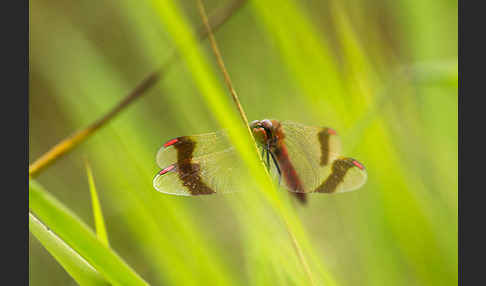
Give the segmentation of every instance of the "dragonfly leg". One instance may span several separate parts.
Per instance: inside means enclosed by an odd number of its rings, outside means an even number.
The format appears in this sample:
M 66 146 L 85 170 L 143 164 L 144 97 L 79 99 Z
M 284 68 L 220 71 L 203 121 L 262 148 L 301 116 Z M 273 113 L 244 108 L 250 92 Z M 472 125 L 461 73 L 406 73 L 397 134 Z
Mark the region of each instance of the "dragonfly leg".
M 270 160 L 269 156 L 270 157 L 269 153 L 271 153 L 267 148 L 266 153 L 266 164 L 268 169 L 270 169 L 270 161 L 268 160 Z
M 281 171 L 279 165 L 276 159 L 275 160 L 275 155 L 271 152 L 269 152 L 266 154 L 270 153 L 270 154 L 275 165 L 278 173 L 279 179 L 279 186 L 281 182 L 281 174 L 282 176 Z
M 266 148 L 262 148 L 262 151 L 261 156 L 264 161 L 265 164 L 268 170 L 269 165 L 268 167 L 268 163 L 269 162 L 265 161 L 265 152 L 267 151 Z

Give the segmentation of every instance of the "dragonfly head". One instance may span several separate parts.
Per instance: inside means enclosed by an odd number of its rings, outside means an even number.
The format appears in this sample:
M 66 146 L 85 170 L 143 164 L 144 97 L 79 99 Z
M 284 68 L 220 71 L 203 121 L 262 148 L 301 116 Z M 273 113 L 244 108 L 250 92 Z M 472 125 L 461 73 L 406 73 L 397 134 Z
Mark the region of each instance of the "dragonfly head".
M 250 125 L 250 129 L 251 129 L 256 140 L 258 144 L 265 146 L 268 146 L 270 142 L 272 142 L 274 138 L 274 128 L 273 124 L 271 120 L 266 119 L 264 120 L 254 120 Z

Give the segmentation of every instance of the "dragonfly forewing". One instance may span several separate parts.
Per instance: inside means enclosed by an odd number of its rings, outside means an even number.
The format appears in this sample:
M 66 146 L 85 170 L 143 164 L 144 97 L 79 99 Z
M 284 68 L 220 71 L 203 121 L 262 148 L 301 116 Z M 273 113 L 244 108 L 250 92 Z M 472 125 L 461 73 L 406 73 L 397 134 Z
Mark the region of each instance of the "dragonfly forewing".
M 179 161 L 168 166 L 158 173 L 154 179 L 154 187 L 159 191 L 164 193 L 189 196 L 196 195 L 201 195 L 217 193 L 227 193 L 243 191 L 251 187 L 244 181 L 248 176 L 242 162 L 234 148 L 230 147 L 222 151 L 196 157 L 189 160 Z

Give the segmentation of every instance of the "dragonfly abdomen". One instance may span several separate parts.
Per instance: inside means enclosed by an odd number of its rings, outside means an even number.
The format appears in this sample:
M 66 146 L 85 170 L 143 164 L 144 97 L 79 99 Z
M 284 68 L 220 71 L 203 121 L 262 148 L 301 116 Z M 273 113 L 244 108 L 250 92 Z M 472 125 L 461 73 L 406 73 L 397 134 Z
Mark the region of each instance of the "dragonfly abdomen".
M 299 192 L 304 193 L 304 188 L 300 179 L 296 171 L 291 162 L 286 148 L 284 144 L 283 144 L 274 152 L 276 156 L 285 182 L 289 188 L 295 191 Z

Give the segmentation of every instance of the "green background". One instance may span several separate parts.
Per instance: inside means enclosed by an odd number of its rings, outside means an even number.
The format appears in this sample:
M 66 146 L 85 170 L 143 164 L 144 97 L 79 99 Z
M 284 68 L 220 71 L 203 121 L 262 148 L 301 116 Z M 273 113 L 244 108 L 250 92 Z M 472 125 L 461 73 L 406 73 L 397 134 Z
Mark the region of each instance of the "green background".
M 458 281 L 457 242 L 457 121 L 457 1 L 420 0 L 379 1 L 249 1 L 215 33 L 222 55 L 249 120 L 272 118 L 335 128 L 342 137 L 343 154 L 360 160 L 368 169 L 368 182 L 358 191 L 333 195 L 312 195 L 306 208 L 295 204 L 295 212 L 303 227 L 305 250 L 316 284 L 355 285 L 456 285 Z M 84 159 L 91 164 L 111 247 L 141 276 L 152 285 L 269 285 L 273 284 L 298 285 L 309 283 L 278 214 L 267 204 L 258 202 L 250 209 L 239 203 L 239 195 L 179 197 L 157 193 L 152 186 L 152 179 L 157 170 L 155 154 L 164 142 L 174 137 L 215 131 L 222 128 L 197 83 L 192 65 L 183 59 L 175 63 L 156 86 L 88 140 L 39 175 L 38 182 L 94 229 L 94 221 Z M 60 140 L 104 115 L 145 77 L 171 57 L 177 41 L 170 24 L 179 18 L 164 18 L 157 1 L 44 1 L 30 1 L 30 59 L 29 134 L 31 163 Z M 29 279 L 31 285 L 73 285 L 74 281 L 31 234 L 29 240 Z M 201 24 L 196 1 L 174 1 L 192 28 Z M 219 88 L 227 92 L 208 42 L 199 45 Z M 209 15 L 232 1 L 204 1 Z

